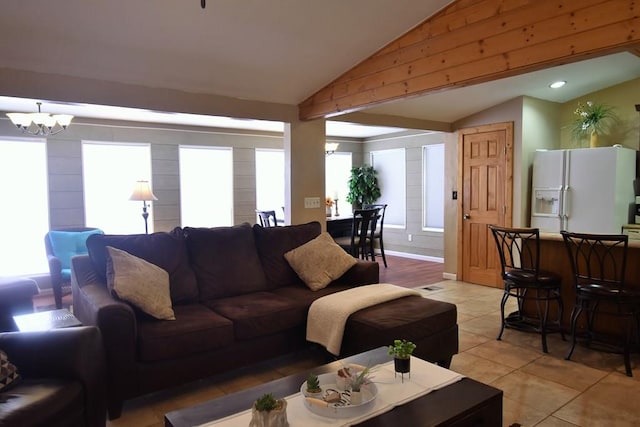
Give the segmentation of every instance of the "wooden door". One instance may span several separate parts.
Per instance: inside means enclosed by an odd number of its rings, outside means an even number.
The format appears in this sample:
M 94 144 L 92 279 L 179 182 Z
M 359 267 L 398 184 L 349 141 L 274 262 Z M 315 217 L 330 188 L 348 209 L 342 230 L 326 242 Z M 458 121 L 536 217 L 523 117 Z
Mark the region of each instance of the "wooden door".
M 487 225 L 492 224 L 507 226 L 512 225 L 512 123 L 502 123 L 494 125 L 482 126 L 460 131 L 459 148 L 462 190 L 459 222 L 458 271 L 462 271 L 462 280 L 469 282 L 502 288 L 502 281 L 500 277 L 500 263 L 495 243 Z

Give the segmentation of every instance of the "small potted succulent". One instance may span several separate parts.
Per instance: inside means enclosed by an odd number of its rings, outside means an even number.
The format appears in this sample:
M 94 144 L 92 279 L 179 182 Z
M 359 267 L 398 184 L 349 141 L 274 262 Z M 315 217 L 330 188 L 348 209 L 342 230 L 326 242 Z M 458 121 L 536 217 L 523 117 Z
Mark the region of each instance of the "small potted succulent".
M 287 402 L 285 399 L 276 399 L 272 393 L 266 393 L 256 400 L 252 408 L 252 416 L 249 427 L 288 427 L 289 425 L 286 412 Z
M 416 347 L 416 345 L 411 341 L 396 339 L 393 344 L 388 347 L 388 354 L 394 356 L 394 362 L 395 372 L 403 374 L 406 373 L 410 373 L 410 364 L 411 356 Z
M 322 388 L 321 388 L 318 376 L 312 373 L 310 373 L 306 381 L 306 391 L 305 395 L 308 397 L 316 397 L 322 395 Z

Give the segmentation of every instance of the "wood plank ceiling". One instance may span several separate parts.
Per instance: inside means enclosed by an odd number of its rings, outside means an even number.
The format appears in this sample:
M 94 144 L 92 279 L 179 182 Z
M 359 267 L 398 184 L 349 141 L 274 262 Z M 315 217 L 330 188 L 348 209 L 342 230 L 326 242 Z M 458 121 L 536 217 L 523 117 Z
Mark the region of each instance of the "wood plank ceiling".
M 640 2 L 632 0 L 458 0 L 342 75 L 299 105 L 300 120 L 308 120 L 323 117 L 330 117 L 359 110 L 388 101 L 416 96 L 436 91 L 485 82 L 625 50 L 638 54 L 640 47 Z

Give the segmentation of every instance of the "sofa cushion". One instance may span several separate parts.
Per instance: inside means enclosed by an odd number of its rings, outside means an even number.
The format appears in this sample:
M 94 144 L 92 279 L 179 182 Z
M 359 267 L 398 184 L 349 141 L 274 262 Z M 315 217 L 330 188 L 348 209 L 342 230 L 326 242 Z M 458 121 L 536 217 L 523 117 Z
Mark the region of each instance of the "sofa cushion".
M 267 283 L 256 248 L 252 229 L 248 222 L 240 225 L 229 227 L 203 228 L 184 227 L 191 265 L 196 275 L 201 301 L 250 293 L 267 289 Z
M 303 284 L 299 285 L 284 286 L 273 290 L 271 292 L 278 295 L 292 299 L 300 306 L 307 310 L 313 302 L 317 299 L 330 294 L 353 288 L 355 286 L 348 284 L 333 284 L 317 291 L 313 291 Z
M 292 250 L 283 255 L 292 268 L 311 290 L 317 291 L 325 287 L 334 280 L 338 278 L 357 263 L 357 260 L 352 256 L 348 254 L 338 245 L 328 233 L 324 232 L 321 235 L 299 247 Z
M 257 248 L 270 288 L 290 285 L 298 283 L 302 283 L 302 281 L 291 267 L 284 257 L 285 253 L 306 243 L 320 235 L 321 231 L 321 226 L 319 222 L 309 222 L 311 223 L 281 227 L 273 227 L 265 228 L 259 225 L 254 225 L 253 229 Z
M 298 327 L 306 322 L 307 309 L 290 298 L 269 292 L 256 292 L 251 294 L 206 301 L 205 305 L 233 322 L 235 338 L 239 340 L 249 340 L 253 338 L 263 336 Z
M 90 258 L 98 274 L 106 281 L 106 261 L 107 253 L 106 246 L 110 246 L 127 252 L 132 255 L 141 258 L 166 270 L 169 274 L 171 297 L 173 304 L 197 302 L 198 296 L 198 290 L 195 275 L 190 265 L 185 241 L 181 229 L 176 229 L 170 233 L 164 232 L 159 232 L 151 234 L 129 235 L 92 235 L 86 240 Z
M 141 310 L 157 319 L 164 320 L 175 320 L 170 295 L 169 275 L 165 270 L 155 265 L 121 250 L 107 246 L 107 284 L 109 288 L 117 297 L 134 305 Z
M 161 321 L 155 321 L 151 319 L 140 319 L 138 323 L 138 332 L 137 336 L 140 361 L 149 362 L 164 360 L 172 360 L 198 353 L 220 348 L 231 345 L 234 339 L 234 330 L 232 322 L 202 305 L 197 303 L 193 304 L 174 306 L 176 320 L 171 322 Z
M 416 342 L 424 338 L 455 327 L 457 323 L 457 313 L 456 306 L 451 303 L 424 298 L 420 296 L 407 296 L 360 310 L 350 316 L 345 329 L 343 341 L 344 347 L 344 354 L 348 354 L 355 349 L 362 351 L 392 343 L 394 339 L 403 338 Z

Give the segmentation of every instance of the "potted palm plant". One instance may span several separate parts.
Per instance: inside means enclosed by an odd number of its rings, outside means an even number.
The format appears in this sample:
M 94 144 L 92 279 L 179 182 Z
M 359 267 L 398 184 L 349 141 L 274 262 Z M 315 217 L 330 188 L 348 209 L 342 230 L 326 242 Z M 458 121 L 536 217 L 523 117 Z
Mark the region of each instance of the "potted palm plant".
M 287 402 L 285 399 L 276 399 L 272 393 L 266 393 L 256 400 L 252 408 L 252 416 L 249 427 L 288 427 L 289 425 L 286 412 Z
M 410 373 L 410 364 L 411 356 L 416 347 L 416 346 L 413 342 L 402 339 L 396 339 L 393 344 L 388 347 L 388 353 L 394 357 L 394 364 L 395 372 L 402 374 L 402 379 L 404 373 Z
M 351 170 L 351 176 L 348 182 L 349 186 L 349 192 L 346 197 L 346 200 L 360 210 L 364 204 L 372 204 L 381 196 L 381 192 L 376 175 L 376 170 L 371 166 L 365 165 L 358 167 L 353 167 Z

